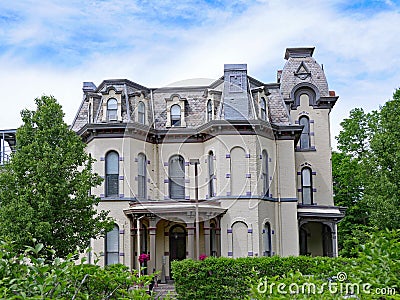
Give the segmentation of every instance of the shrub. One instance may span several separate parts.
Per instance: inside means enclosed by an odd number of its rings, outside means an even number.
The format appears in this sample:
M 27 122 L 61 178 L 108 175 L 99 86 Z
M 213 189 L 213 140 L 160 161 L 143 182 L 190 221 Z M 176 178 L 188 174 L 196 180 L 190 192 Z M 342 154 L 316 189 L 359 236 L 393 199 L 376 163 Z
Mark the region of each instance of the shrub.
M 400 292 L 400 230 L 387 231 L 371 234 L 368 240 L 361 246 L 356 258 L 346 258 L 340 257 L 336 258 L 300 256 L 296 257 L 275 257 L 239 258 L 235 259 L 229 258 L 207 258 L 202 261 L 185 260 L 172 262 L 172 271 L 175 282 L 175 288 L 179 299 L 285 299 L 291 296 L 287 294 L 280 294 L 277 289 L 273 289 L 271 293 L 262 293 L 258 291 L 265 283 L 277 285 L 284 284 L 287 288 L 292 282 L 299 285 L 306 284 L 313 284 L 317 287 L 324 287 L 321 293 L 311 294 L 295 294 L 293 299 L 341 299 L 351 293 L 351 286 L 355 284 L 361 287 L 366 284 L 367 289 L 371 294 L 360 294 L 361 299 L 400 299 L 400 295 L 376 295 L 376 289 L 386 289 L 387 293 Z M 346 288 L 333 293 L 329 289 L 329 282 L 333 288 L 342 286 Z M 346 290 L 348 285 L 350 289 Z
M 126 266 L 120 264 L 108 266 L 105 268 L 95 265 L 86 264 L 84 260 L 77 264 L 73 255 L 69 255 L 64 259 L 56 258 L 50 261 L 43 258 L 54 255 L 54 251 L 43 249 L 43 244 L 38 244 L 34 247 L 27 247 L 23 254 L 18 254 L 14 252 L 10 243 L 0 242 L 0 298 L 3 299 L 148 299 L 150 298 L 145 289 L 152 279 L 152 276 L 145 276 L 137 277 L 135 272 L 131 273 Z

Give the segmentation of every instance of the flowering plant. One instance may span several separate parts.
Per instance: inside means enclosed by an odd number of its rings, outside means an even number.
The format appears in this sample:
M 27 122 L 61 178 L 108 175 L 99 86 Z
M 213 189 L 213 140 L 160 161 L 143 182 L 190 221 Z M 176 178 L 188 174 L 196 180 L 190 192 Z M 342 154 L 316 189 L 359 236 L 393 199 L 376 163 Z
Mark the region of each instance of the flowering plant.
M 204 254 L 201 254 L 199 257 L 200 260 L 202 261 L 208 257 Z
M 140 263 L 144 263 L 150 260 L 150 255 L 145 253 L 144 253 L 140 254 L 140 255 L 138 259 Z

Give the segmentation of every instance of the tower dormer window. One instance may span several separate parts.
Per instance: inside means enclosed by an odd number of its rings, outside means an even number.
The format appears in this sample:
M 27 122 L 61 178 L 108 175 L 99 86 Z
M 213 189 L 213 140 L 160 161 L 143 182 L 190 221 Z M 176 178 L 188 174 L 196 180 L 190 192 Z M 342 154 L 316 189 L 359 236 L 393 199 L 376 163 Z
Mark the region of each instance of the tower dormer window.
M 260 103 L 260 108 L 261 116 L 260 116 L 262 120 L 266 120 L 267 115 L 266 110 L 266 101 L 264 97 L 262 97 Z
M 138 122 L 141 124 L 145 124 L 145 105 L 141 100 L 138 104 Z
M 210 100 L 208 100 L 207 105 L 207 122 L 211 121 L 213 116 L 212 101 Z
M 107 121 L 115 121 L 118 119 L 117 114 L 118 108 L 118 104 L 116 99 L 109 99 L 107 102 Z
M 176 104 L 171 107 L 171 126 L 181 126 L 181 107 L 177 104 Z

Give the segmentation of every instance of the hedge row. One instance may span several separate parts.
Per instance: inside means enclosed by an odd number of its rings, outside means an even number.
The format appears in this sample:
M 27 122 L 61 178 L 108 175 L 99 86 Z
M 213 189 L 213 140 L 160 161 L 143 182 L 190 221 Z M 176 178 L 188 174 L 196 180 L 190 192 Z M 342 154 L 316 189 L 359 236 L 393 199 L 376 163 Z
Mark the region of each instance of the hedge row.
M 371 294 L 358 294 L 358 299 L 400 299 L 400 229 L 375 231 L 366 242 L 359 247 L 357 258 L 350 259 L 346 258 L 309 257 L 305 256 L 293 257 L 264 257 L 231 259 L 233 258 L 207 258 L 203 261 L 184 260 L 172 262 L 172 271 L 175 282 L 175 288 L 179 298 L 191 300 L 198 299 L 287 299 L 278 292 L 272 295 L 258 292 L 257 287 L 263 282 L 278 284 L 303 283 L 314 283 L 320 286 L 329 282 L 364 284 L 369 284 Z M 331 293 L 330 291 L 325 294 L 313 295 L 296 294 L 295 299 L 343 299 L 342 296 L 349 296 L 349 292 Z M 376 292 L 385 291 L 385 296 Z
M 314 258 L 305 256 L 293 257 L 276 257 L 240 258 L 235 259 L 229 258 L 208 258 L 203 261 L 185 260 L 172 262 L 172 269 L 175 282 L 175 287 L 180 299 L 245 299 L 249 294 L 251 286 L 250 281 L 256 277 L 260 278 L 265 277 L 282 276 L 293 271 L 298 271 L 303 274 L 324 274 L 327 279 L 334 276 L 339 272 L 343 272 L 350 269 L 355 262 L 353 260 L 345 258 L 334 258 L 320 257 Z

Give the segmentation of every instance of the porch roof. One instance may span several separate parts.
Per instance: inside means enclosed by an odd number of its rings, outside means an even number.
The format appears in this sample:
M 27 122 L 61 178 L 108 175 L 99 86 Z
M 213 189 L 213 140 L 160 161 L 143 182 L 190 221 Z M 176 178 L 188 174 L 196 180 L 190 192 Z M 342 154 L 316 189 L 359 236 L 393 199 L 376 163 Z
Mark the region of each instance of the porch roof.
M 325 206 L 305 205 L 299 205 L 297 210 L 298 214 L 298 217 L 303 218 L 314 218 L 331 219 L 340 220 L 346 215 L 344 214 L 346 208 L 342 207 L 334 206 Z
M 130 207 L 123 210 L 126 215 L 140 216 L 144 215 L 148 216 L 155 215 L 164 218 L 179 217 L 191 217 L 195 215 L 196 205 L 198 206 L 199 216 L 201 219 L 210 218 L 214 217 L 218 215 L 223 214 L 228 210 L 221 207 L 219 202 L 213 201 L 200 201 L 196 204 L 196 202 L 188 201 L 174 201 L 168 200 L 166 201 L 153 201 L 131 202 Z

